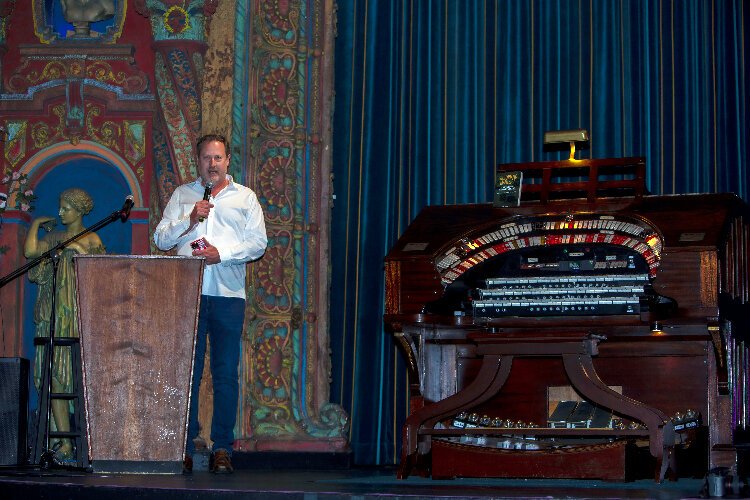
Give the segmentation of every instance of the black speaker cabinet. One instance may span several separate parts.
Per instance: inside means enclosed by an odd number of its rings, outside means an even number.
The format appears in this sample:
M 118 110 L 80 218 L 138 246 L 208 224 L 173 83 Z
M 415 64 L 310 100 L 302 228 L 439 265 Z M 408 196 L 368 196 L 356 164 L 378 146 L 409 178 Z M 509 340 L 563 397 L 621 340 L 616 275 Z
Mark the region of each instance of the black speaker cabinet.
M 27 420 L 29 385 L 28 381 L 29 369 L 29 360 L 22 358 L 0 358 L 0 466 L 24 465 L 27 461 Z

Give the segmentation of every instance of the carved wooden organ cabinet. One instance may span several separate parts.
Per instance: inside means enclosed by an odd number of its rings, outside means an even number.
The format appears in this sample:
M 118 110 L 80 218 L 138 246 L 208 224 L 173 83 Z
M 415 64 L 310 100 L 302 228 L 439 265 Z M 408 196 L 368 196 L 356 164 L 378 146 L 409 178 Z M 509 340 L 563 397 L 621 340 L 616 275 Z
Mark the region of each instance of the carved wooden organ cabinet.
M 407 358 L 410 380 L 410 413 L 404 425 L 400 478 L 416 473 L 436 477 L 521 477 L 630 479 L 646 476 L 661 479 L 703 474 L 712 467 L 736 468 L 748 426 L 748 206 L 734 194 L 646 195 L 643 157 L 501 165 L 498 176 L 510 171 L 523 177 L 520 203 L 505 208 L 492 204 L 430 206 L 421 211 L 386 257 L 386 326 Z

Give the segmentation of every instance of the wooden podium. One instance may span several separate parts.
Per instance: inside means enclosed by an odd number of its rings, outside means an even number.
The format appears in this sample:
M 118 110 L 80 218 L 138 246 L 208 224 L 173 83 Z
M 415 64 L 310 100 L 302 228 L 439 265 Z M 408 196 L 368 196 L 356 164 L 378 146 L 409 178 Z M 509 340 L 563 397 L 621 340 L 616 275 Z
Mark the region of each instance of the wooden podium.
M 78 310 L 89 455 L 92 469 L 97 472 L 181 473 L 185 447 L 193 361 L 204 259 L 194 257 L 87 255 L 75 256 Z

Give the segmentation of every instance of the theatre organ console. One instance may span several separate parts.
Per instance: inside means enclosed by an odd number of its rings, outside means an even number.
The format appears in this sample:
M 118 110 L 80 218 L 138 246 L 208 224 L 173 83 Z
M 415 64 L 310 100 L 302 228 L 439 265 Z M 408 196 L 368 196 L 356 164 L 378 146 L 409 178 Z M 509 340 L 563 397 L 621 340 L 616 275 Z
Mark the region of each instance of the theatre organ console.
M 410 413 L 404 425 L 399 478 L 414 473 L 436 477 L 553 477 L 630 479 L 644 473 L 638 464 L 649 463 L 648 474 L 659 480 L 699 474 L 717 466 L 736 470 L 748 427 L 748 218 L 748 206 L 734 194 L 647 195 L 644 191 L 644 158 L 604 159 L 502 165 L 498 170 L 520 172 L 524 179 L 519 206 L 500 207 L 489 204 L 430 206 L 420 211 L 385 259 L 386 297 L 385 325 L 407 358 L 410 383 Z

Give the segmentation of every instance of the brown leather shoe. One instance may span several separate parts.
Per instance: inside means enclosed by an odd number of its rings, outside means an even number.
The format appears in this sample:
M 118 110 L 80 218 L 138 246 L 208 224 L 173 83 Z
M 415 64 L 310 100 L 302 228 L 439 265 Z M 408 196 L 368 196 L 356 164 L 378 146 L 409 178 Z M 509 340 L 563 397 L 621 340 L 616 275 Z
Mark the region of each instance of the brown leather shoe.
M 192 473 L 193 465 L 193 461 L 192 456 L 188 455 L 186 455 L 183 461 L 183 473 L 188 474 Z
M 211 463 L 210 472 L 217 474 L 225 474 L 233 472 L 233 468 L 231 462 L 231 458 L 229 454 L 225 449 L 219 449 L 214 451 L 212 455 L 212 459 Z

